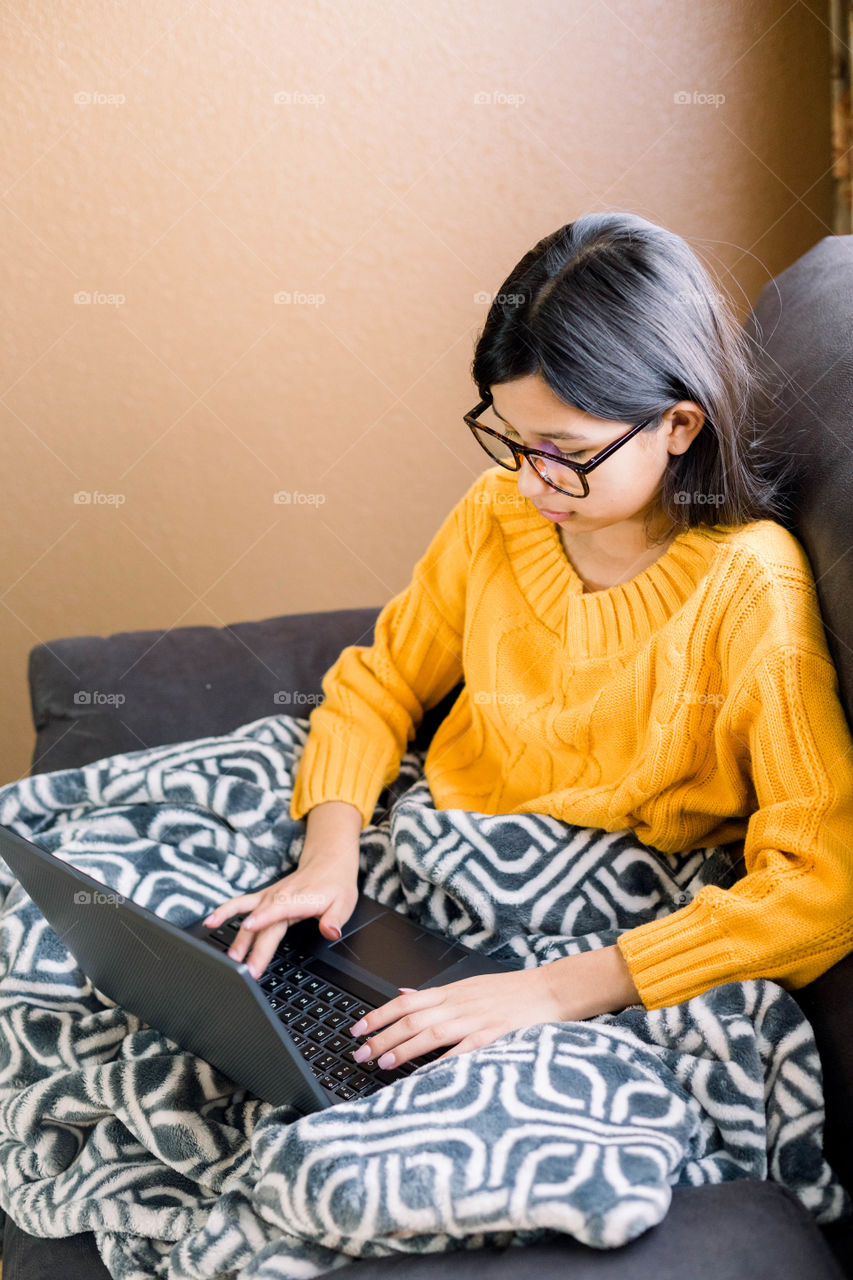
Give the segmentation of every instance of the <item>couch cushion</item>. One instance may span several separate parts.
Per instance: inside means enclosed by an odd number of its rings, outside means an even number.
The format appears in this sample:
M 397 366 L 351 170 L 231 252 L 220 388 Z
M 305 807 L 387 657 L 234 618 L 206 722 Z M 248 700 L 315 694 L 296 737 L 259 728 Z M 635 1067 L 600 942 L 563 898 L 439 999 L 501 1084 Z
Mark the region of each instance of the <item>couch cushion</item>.
M 64 638 L 34 646 L 28 661 L 32 714 L 37 733 L 31 773 L 79 766 L 112 754 L 229 732 L 240 725 L 280 711 L 307 717 L 321 692 L 321 680 L 344 647 L 353 644 L 371 645 L 378 607 L 286 615 L 218 628 L 202 626 Z M 459 685 L 425 715 L 416 743 L 426 743 L 458 694 Z
M 849 604 L 853 593 L 853 561 L 849 513 L 853 504 L 853 429 L 849 409 L 853 399 L 853 236 L 827 236 L 762 289 L 745 331 L 761 347 L 761 363 L 776 389 L 773 399 L 757 398 L 753 407 L 762 453 L 778 461 L 780 473 L 793 457 L 794 467 L 782 490 L 788 504 L 789 518 L 784 521 L 803 545 L 814 574 L 821 613 L 848 723 L 853 729 L 853 631 Z M 827 1122 L 825 1144 L 826 1157 L 849 1190 L 853 1189 L 853 957 L 849 956 L 808 987 L 793 993 L 812 1023 L 823 1065 Z
M 823 1239 L 820 1230 L 795 1197 L 776 1184 L 745 1180 L 730 1183 L 675 1189 L 669 1213 L 660 1224 L 620 1249 L 597 1251 L 567 1236 L 524 1246 L 501 1249 L 493 1247 L 439 1254 L 358 1260 L 346 1265 L 343 1274 L 350 1280 L 492 1280 L 514 1280 L 535 1270 L 540 1280 L 724 1280 L 843 1280 L 844 1274 Z M 109 1273 L 100 1258 L 91 1232 L 65 1239 L 52 1240 L 32 1238 L 7 1220 L 3 1260 L 3 1280 L 109 1280 Z
M 31 772 L 35 773 L 77 766 L 117 753 L 229 732 L 240 725 L 279 712 L 308 716 L 321 690 L 321 679 L 346 645 L 371 643 L 378 608 L 365 608 L 290 615 L 218 628 L 199 626 L 58 639 L 35 647 L 30 653 L 29 676 L 33 719 L 37 732 Z M 425 717 L 418 741 L 426 741 L 457 695 L 455 690 Z

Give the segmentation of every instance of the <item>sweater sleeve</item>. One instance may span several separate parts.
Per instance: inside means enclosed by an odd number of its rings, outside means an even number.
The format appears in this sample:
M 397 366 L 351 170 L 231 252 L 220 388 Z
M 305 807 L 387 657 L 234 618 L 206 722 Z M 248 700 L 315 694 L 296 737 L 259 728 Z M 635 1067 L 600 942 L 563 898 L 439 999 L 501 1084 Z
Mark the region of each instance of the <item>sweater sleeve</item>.
M 837 674 L 829 656 L 793 645 L 776 649 L 757 664 L 738 690 L 731 717 L 730 741 L 741 749 L 728 757 L 728 766 L 735 769 L 734 756 L 748 754 L 758 807 L 749 820 L 744 845 L 745 876 L 730 887 L 705 885 L 690 904 L 665 917 L 626 932 L 617 941 L 646 1009 L 678 1004 L 718 984 L 760 977 L 774 980 L 793 991 L 814 980 L 853 949 L 853 742 L 839 698 Z
M 462 678 L 462 641 L 464 628 L 466 572 L 471 550 L 471 523 L 475 517 L 481 475 L 445 519 L 423 556 L 416 564 L 409 586 L 383 606 L 375 624 L 372 646 L 347 646 L 322 680 L 323 700 L 310 715 L 310 729 L 296 773 L 290 813 L 297 820 L 315 806 L 328 800 L 345 800 L 360 810 L 364 826 L 370 823 L 380 792 L 398 775 L 401 759 L 426 710 L 438 703 Z

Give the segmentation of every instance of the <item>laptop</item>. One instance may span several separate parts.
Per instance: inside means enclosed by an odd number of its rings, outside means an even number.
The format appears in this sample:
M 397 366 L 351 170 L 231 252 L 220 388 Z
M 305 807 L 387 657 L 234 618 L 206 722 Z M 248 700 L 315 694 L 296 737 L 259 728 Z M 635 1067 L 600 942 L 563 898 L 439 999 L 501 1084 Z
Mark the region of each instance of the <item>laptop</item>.
M 351 1053 L 363 1040 L 350 1035 L 348 1028 L 371 1010 L 398 996 L 398 985 L 423 989 L 482 974 L 516 971 L 519 967 L 500 962 L 418 924 L 361 892 L 339 940 L 325 940 L 315 918 L 292 923 L 265 972 L 256 981 L 245 964 L 226 955 L 243 917 L 235 916 L 213 931 L 199 922 L 186 928 L 174 925 L 7 828 L 0 826 L 0 855 L 98 991 L 183 1048 L 204 1059 L 261 1100 L 306 1114 L 374 1092 L 450 1049 L 449 1044 L 391 1070 L 380 1070 L 374 1062 L 354 1064 Z

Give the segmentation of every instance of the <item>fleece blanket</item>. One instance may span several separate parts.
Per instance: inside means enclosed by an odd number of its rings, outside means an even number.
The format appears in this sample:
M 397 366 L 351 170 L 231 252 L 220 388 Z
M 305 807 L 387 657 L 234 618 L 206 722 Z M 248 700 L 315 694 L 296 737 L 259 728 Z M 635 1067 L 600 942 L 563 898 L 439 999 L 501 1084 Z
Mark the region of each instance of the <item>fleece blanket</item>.
M 774 1179 L 789 1188 L 820 1223 L 847 1212 L 847 1195 L 822 1157 L 822 1073 L 811 1030 L 790 993 L 766 979 L 729 983 L 676 1007 L 647 1012 L 641 1005 L 586 1021 L 531 1025 L 446 1061 L 434 1060 L 369 1096 L 305 1116 L 263 1102 L 96 991 L 5 864 L 0 863 L 0 1201 L 16 1223 L 35 1236 L 64 1236 L 90 1229 L 115 1280 L 310 1277 L 339 1269 L 360 1257 L 519 1245 L 563 1232 L 601 1250 L 621 1246 L 665 1217 L 674 1187 L 741 1178 Z M 544 815 L 492 815 L 434 808 L 419 752 L 411 750 L 361 836 L 359 887 L 388 906 L 522 968 L 615 941 L 621 931 L 670 912 L 708 883 L 728 883 L 742 873 L 727 846 L 669 857 L 639 843 L 631 833 L 579 828 Z M 0 788 L 0 822 L 179 926 L 198 921 L 224 899 L 253 889 L 296 866 L 306 829 L 288 816 L 294 772 L 308 732 L 308 720 L 278 714 L 252 722 L 227 735 L 114 756 L 80 768 L 27 778 Z

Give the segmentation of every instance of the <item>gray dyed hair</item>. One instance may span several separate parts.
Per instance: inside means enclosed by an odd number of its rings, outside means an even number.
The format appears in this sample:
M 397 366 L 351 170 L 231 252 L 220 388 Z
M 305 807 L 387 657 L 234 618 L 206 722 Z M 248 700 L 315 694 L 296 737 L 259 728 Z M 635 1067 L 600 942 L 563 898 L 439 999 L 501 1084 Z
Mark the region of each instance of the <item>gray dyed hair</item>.
M 680 400 L 694 400 L 706 413 L 704 425 L 683 454 L 671 455 L 659 492 L 660 509 L 676 529 L 715 524 L 736 525 L 764 518 L 785 522 L 779 467 L 763 458 L 751 408 L 757 393 L 772 401 L 773 391 L 759 367 L 754 346 L 737 320 L 729 299 L 718 288 L 688 243 L 677 234 L 628 211 L 586 214 L 540 240 L 514 267 L 493 300 L 477 342 L 470 371 L 482 398 L 494 385 L 537 373 L 564 403 L 599 418 L 632 424 L 654 416 L 646 431 L 656 430 L 665 411 Z

